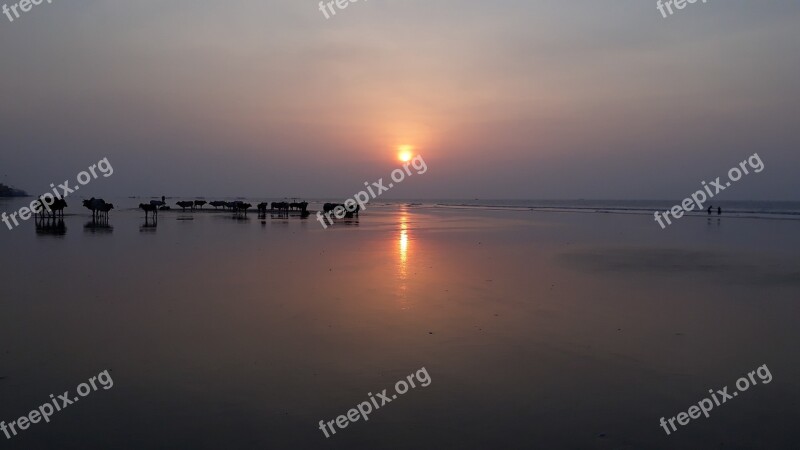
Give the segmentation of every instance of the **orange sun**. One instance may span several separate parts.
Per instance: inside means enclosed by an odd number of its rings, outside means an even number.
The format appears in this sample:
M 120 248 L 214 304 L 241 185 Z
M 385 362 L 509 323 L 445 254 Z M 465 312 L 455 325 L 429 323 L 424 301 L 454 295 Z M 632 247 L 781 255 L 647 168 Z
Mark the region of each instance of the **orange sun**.
M 398 147 L 398 158 L 400 161 L 407 162 L 411 160 L 413 156 L 412 149 L 414 148 L 410 145 L 402 145 Z

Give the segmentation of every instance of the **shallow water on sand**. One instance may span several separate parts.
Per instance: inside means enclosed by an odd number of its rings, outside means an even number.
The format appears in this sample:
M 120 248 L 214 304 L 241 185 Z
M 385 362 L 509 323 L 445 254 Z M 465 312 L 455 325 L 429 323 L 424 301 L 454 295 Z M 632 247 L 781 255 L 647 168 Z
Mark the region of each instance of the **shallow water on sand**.
M 792 448 L 797 438 L 800 362 L 794 345 L 800 336 L 796 323 L 800 290 L 799 223 L 792 221 L 688 218 L 663 231 L 646 216 L 394 207 L 371 207 L 359 218 L 324 230 L 316 220 L 250 215 L 243 221 L 225 213 L 161 213 L 157 227 L 145 227 L 140 211 L 113 211 L 107 228 L 87 226 L 92 218 L 76 210 L 65 218 L 65 229 L 37 231 L 32 221 L 13 231 L 0 228 L 0 299 L 0 421 L 15 419 L 108 368 L 115 386 L 92 394 L 8 440 L 0 434 L 5 447 L 25 449 L 483 448 L 701 449 Z M 682 411 L 764 363 L 775 379 L 751 389 L 667 437 L 657 421 Z M 432 380 L 326 439 L 317 424 L 342 414 L 424 365 Z

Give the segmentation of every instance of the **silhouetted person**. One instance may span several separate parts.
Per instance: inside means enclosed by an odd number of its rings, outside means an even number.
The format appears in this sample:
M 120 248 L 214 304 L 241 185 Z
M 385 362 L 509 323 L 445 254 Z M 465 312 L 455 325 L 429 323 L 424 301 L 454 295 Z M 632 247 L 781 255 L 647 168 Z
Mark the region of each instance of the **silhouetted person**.
M 709 216 L 710 215 L 712 214 L 712 206 L 710 205 L 707 210 Z
M 717 210 L 718 215 L 721 215 L 721 207 L 718 207 Z

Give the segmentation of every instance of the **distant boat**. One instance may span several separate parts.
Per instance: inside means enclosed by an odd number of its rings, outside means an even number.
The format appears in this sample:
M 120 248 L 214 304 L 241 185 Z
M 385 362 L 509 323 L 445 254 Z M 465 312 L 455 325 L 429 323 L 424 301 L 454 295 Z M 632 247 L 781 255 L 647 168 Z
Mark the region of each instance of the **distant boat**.
M 0 197 L 26 197 L 29 195 L 25 191 L 13 188 L 0 183 Z

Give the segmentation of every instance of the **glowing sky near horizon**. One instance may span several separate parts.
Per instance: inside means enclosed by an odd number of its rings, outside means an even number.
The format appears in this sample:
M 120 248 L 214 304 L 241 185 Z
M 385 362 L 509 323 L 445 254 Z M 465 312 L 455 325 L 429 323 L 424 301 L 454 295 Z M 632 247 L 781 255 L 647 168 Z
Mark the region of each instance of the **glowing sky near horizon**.
M 366 181 L 386 177 L 398 164 L 401 145 L 423 156 L 431 171 L 385 195 L 399 198 L 684 198 L 702 180 L 712 179 L 757 150 L 768 168 L 730 193 L 730 199 L 798 199 L 800 74 L 800 3 L 795 1 L 715 2 L 690 7 L 664 20 L 651 1 L 575 1 L 377 0 L 355 3 L 326 21 L 314 1 L 212 2 L 207 0 L 147 1 L 89 1 L 40 5 L 13 23 L 0 21 L 0 169 L 0 181 L 32 191 L 43 191 L 107 155 L 116 172 L 101 188 L 106 195 L 259 195 L 279 197 L 350 196 Z

